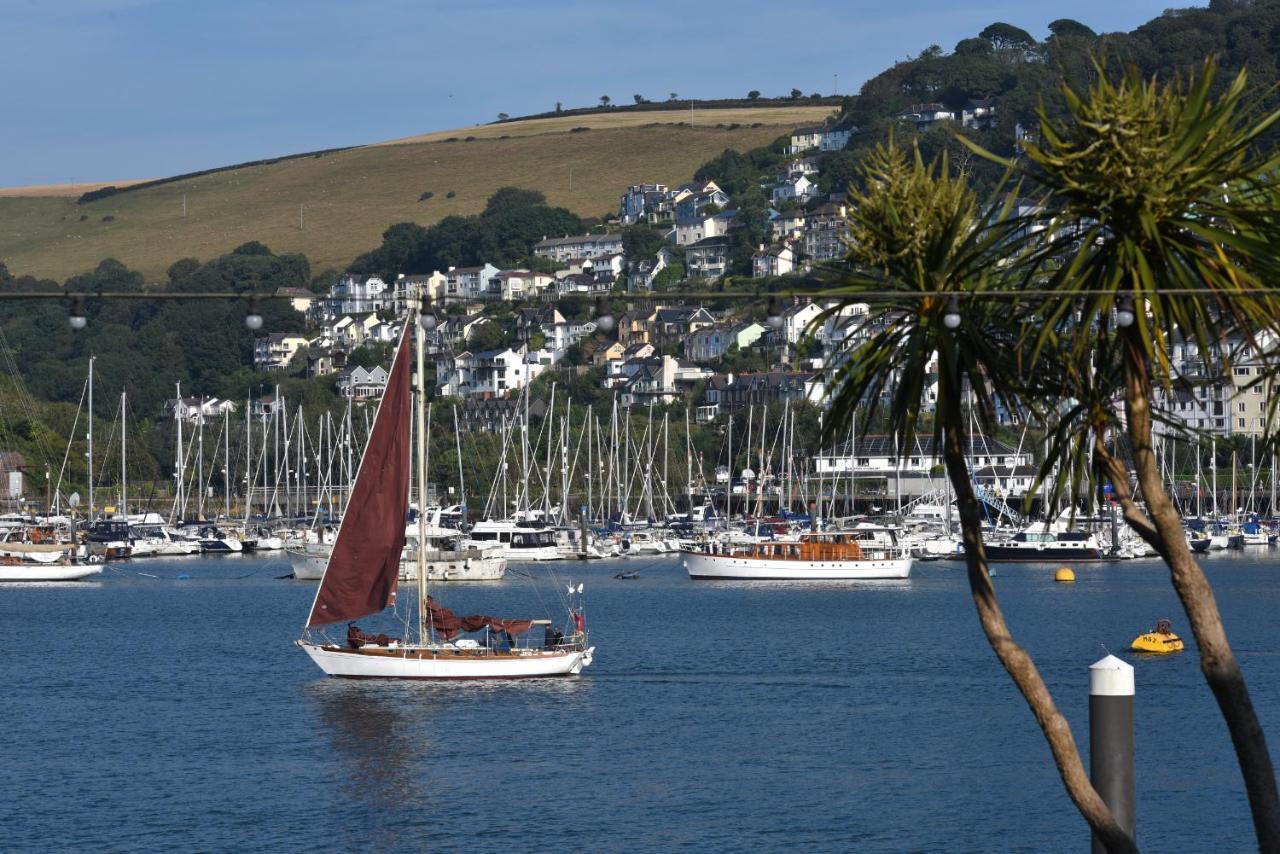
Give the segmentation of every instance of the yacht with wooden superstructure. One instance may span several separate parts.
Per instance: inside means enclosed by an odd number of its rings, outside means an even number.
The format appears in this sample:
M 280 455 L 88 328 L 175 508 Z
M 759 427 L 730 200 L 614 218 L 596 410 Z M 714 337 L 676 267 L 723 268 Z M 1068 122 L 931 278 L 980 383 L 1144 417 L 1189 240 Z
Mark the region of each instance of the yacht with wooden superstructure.
M 909 577 L 912 561 L 909 551 L 899 543 L 896 529 L 864 525 L 852 530 L 804 533 L 797 540 L 772 540 L 738 546 L 724 543 L 710 542 L 697 549 L 682 551 L 684 565 L 692 579 L 787 580 L 848 580 L 901 579 Z

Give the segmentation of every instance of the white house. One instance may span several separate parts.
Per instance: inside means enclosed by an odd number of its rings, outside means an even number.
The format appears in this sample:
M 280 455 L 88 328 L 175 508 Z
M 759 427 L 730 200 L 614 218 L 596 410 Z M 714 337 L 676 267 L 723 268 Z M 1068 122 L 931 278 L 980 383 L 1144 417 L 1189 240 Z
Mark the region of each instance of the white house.
M 228 414 L 233 414 L 237 411 L 238 407 L 234 401 L 224 400 L 214 397 L 205 398 L 195 397 L 187 397 L 168 400 L 165 406 L 166 414 L 176 420 L 180 419 L 193 424 L 198 424 L 205 420 L 218 418 Z
M 502 300 L 515 301 L 533 298 L 543 295 L 554 283 L 555 279 L 552 275 L 525 270 L 510 270 L 497 273 L 490 282 L 489 293 L 497 292 Z
M 774 186 L 771 191 L 771 200 L 773 204 L 781 204 L 790 200 L 806 201 L 821 194 L 817 184 L 809 179 L 806 174 L 794 174 L 784 179 Z
M 348 314 L 380 310 L 391 307 L 392 295 L 386 282 L 377 276 L 355 275 L 346 275 L 333 285 L 330 296 L 337 314 Z
M 676 245 L 687 246 L 706 238 L 720 236 L 727 233 L 732 223 L 736 212 L 732 211 L 724 211 L 714 214 L 699 214 L 691 217 L 678 220 L 674 232 Z
M 545 238 L 534 245 L 534 255 L 547 258 L 557 263 L 563 263 L 574 258 L 591 258 L 623 252 L 623 243 L 621 235 L 613 234 L 588 234 L 575 236 L 565 236 L 561 238 Z
M 651 214 L 657 213 L 671 195 L 666 184 L 641 184 L 628 187 L 621 197 L 618 216 L 622 225 L 631 225 L 647 221 Z
M 783 328 L 786 339 L 792 345 L 797 344 L 806 334 L 811 324 L 824 310 L 823 306 L 815 302 L 808 302 L 789 306 L 783 314 Z
M 663 246 L 658 251 L 653 259 L 642 259 L 633 265 L 628 275 L 628 290 L 632 291 L 643 290 L 651 290 L 658 275 L 671 264 L 675 257 L 674 253 L 669 246 Z
M 280 287 L 275 292 L 276 296 L 288 299 L 290 306 L 297 312 L 305 314 L 310 310 L 313 304 L 317 299 L 317 295 L 313 292 L 304 288 L 288 287 Z
M 446 295 L 447 277 L 443 272 L 435 271 L 428 275 L 410 275 L 400 274 L 395 281 L 392 293 L 392 306 L 397 315 L 403 315 L 407 310 L 408 301 L 415 291 L 434 301 L 442 298 Z
M 787 153 L 793 155 L 812 150 L 829 151 L 837 151 L 846 148 L 855 128 L 851 125 L 824 125 L 800 127 L 791 132 Z
M 254 361 L 256 369 L 269 371 L 284 370 L 299 350 L 308 346 L 308 339 L 301 333 L 279 332 L 260 337 L 255 340 Z
M 989 129 L 994 123 L 997 104 L 994 98 L 985 99 L 969 100 L 961 112 L 961 119 L 963 127 L 978 129 Z
M 846 243 L 848 230 L 846 205 L 840 203 L 828 203 L 808 213 L 805 219 L 804 237 L 806 258 L 815 261 L 830 261 L 844 258 L 848 250 Z
M 922 131 L 928 129 L 938 122 L 943 121 L 954 121 L 956 117 L 954 112 L 946 108 L 942 103 L 929 103 L 915 104 L 898 114 L 898 119 L 913 123 L 917 129 Z
M 794 272 L 796 265 L 796 260 L 794 251 L 786 245 L 765 247 L 762 243 L 752 257 L 753 271 L 753 277 L 758 278 L 786 275 Z
M 437 362 L 437 393 L 442 396 L 460 396 L 505 397 L 510 391 L 521 389 L 554 364 L 557 355 L 545 349 L 529 353 L 523 344 L 515 349 L 465 352 L 452 359 L 442 359 Z
M 463 267 L 450 267 L 446 273 L 445 298 L 454 299 L 486 299 L 500 297 L 500 291 L 495 292 L 491 290 L 491 283 L 501 270 L 488 262 L 481 266 Z

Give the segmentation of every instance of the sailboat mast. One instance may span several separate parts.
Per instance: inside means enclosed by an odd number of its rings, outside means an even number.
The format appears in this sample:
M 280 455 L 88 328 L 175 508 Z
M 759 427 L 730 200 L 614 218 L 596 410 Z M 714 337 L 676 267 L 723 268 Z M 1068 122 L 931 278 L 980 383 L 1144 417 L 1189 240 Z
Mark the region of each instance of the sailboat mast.
M 122 389 L 121 396 L 121 482 L 120 505 L 120 515 L 127 520 L 127 429 L 126 406 L 126 393 Z
M 465 524 L 467 520 L 467 514 L 466 509 L 467 503 L 463 470 L 462 458 L 460 446 L 460 432 L 458 428 L 457 408 L 455 404 L 452 409 L 453 413 L 455 444 L 457 458 L 459 483 L 458 490 L 460 498 L 461 519 L 461 523 Z M 504 448 L 504 463 L 505 461 L 505 446 Z
M 88 430 L 87 435 L 88 449 L 88 519 L 93 520 L 95 505 L 95 486 L 93 448 L 93 382 L 95 357 L 91 356 L 89 360 L 88 381 Z
M 176 395 L 175 416 L 177 420 L 177 435 L 175 461 L 176 466 L 175 477 L 176 484 L 175 488 L 174 521 L 181 522 L 181 514 L 186 510 L 183 506 L 184 470 L 185 466 L 183 456 L 183 431 L 182 426 L 184 419 L 183 404 L 181 394 L 180 381 L 176 385 Z
M 426 522 L 425 515 L 426 451 L 425 380 L 424 336 L 421 327 L 421 294 L 409 319 L 414 325 L 416 371 L 414 379 L 416 425 L 418 500 L 418 539 L 416 553 L 416 565 L 418 584 L 418 634 L 420 643 L 425 644 L 428 638 L 426 612 L 427 594 L 426 559 Z
M 229 522 L 231 514 L 230 509 L 231 505 L 230 466 L 230 433 L 229 408 L 224 413 L 224 453 L 225 467 L 223 472 L 224 476 L 224 516 Z

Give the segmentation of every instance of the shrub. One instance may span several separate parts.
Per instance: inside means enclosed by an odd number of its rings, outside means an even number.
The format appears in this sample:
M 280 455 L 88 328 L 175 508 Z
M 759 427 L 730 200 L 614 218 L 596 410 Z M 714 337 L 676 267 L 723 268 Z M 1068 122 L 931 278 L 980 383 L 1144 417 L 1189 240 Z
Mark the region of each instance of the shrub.
M 426 201 L 434 197 L 434 193 L 430 191 L 427 191 L 422 193 L 419 197 L 420 202 Z
M 451 199 L 456 197 L 456 192 L 451 190 L 446 193 L 446 198 Z

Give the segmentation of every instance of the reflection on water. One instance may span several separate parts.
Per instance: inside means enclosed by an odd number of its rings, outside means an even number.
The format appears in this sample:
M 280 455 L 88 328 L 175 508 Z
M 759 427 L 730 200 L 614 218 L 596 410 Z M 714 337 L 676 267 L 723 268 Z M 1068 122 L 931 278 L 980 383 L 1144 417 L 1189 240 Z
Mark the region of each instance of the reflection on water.
M 408 801 L 428 805 L 439 792 L 451 785 L 451 780 L 441 777 L 439 756 L 456 754 L 462 748 L 440 729 L 439 718 L 472 706 L 494 709 L 510 708 L 518 713 L 532 705 L 567 707 L 591 690 L 589 677 L 519 680 L 430 681 L 318 679 L 302 687 L 324 734 L 341 763 L 344 797 L 377 809 L 398 810 Z

